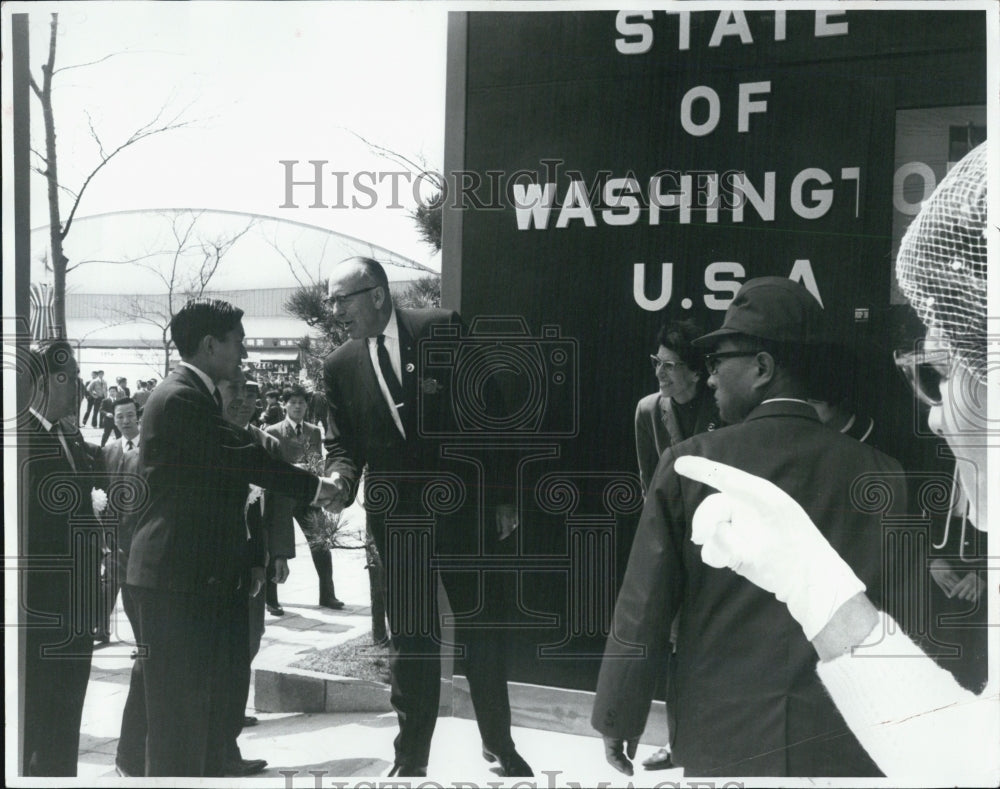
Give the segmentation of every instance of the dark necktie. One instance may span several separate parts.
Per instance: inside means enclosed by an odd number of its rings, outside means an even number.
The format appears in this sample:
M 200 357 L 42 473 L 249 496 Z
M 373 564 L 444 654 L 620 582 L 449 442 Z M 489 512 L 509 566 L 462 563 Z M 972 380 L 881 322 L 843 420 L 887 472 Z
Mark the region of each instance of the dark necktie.
M 296 430 L 295 428 L 296 435 L 297 437 L 301 437 L 302 431 L 301 424 L 296 424 Z
M 382 375 L 386 383 L 393 400 L 399 410 L 404 404 L 403 390 L 399 380 L 392 366 L 388 350 L 384 345 L 385 335 L 379 334 L 377 341 L 377 355 Z
M 134 448 L 133 442 L 131 440 L 127 440 L 126 449 L 129 450 L 133 450 Z
M 220 413 L 223 409 L 223 402 L 220 390 L 217 387 L 214 391 L 214 399 L 218 406 Z

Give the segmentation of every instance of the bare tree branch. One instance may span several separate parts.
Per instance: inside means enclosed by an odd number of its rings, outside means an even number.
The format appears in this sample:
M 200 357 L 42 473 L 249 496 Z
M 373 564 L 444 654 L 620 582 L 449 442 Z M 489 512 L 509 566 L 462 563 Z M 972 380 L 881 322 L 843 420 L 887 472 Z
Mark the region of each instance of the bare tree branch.
M 53 75 L 76 68 L 80 68 L 98 64 L 106 61 L 114 57 L 121 55 L 136 54 L 132 52 L 126 51 L 124 52 L 119 52 L 111 53 L 97 60 L 79 64 L 74 64 L 61 67 L 53 71 Z

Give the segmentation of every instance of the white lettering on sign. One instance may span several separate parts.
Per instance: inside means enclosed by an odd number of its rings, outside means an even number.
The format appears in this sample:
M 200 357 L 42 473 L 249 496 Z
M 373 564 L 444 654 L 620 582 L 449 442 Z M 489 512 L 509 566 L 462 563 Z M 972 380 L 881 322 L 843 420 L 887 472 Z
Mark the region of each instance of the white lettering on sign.
M 636 304 L 645 310 L 654 312 L 665 308 L 669 303 L 672 292 L 672 263 L 666 262 L 661 264 L 661 290 L 659 295 L 653 299 L 646 298 L 646 263 L 636 263 L 633 267 L 633 296 Z
M 704 136 L 712 132 L 717 126 L 720 115 L 720 102 L 718 94 L 711 88 L 707 86 L 697 86 L 687 91 L 682 99 L 680 109 L 680 117 L 682 126 L 687 133 L 693 136 Z M 708 111 L 706 119 L 701 124 L 694 121 L 692 115 L 692 109 L 694 102 L 699 99 L 707 101 Z
M 604 203 L 607 207 L 602 213 L 602 217 L 605 223 L 610 226 L 624 226 L 634 224 L 638 221 L 640 214 L 640 203 L 637 196 L 640 192 L 638 181 L 634 178 L 612 178 L 606 182 L 603 192 Z
M 653 19 L 653 11 L 623 11 L 618 12 L 616 19 L 616 30 L 624 36 L 616 39 L 615 44 L 619 53 L 629 55 L 644 54 L 652 48 L 653 40 L 653 32 L 650 26 L 641 22 L 632 22 L 633 18 L 649 21 Z M 638 41 L 629 39 L 638 36 Z
M 746 270 L 741 263 L 733 261 L 716 261 L 708 264 L 704 271 L 704 282 L 705 294 L 701 297 L 707 308 L 716 311 L 725 311 L 741 288 L 746 277 Z M 651 299 L 648 294 L 647 264 L 641 262 L 633 264 L 633 297 L 637 307 L 650 312 L 657 312 L 669 305 L 673 292 L 673 263 L 665 262 L 660 265 L 660 293 Z M 823 300 L 809 259 L 796 259 L 787 278 L 802 284 L 823 307 Z M 686 309 L 690 306 L 690 299 L 686 296 L 680 304 Z
M 654 25 L 661 19 L 666 25 L 676 20 L 676 39 L 678 51 L 689 51 L 692 45 L 691 36 L 690 11 L 664 12 L 622 10 L 616 14 L 615 29 L 618 35 L 614 41 L 617 51 L 624 55 L 644 55 L 651 51 L 655 42 Z M 706 45 L 713 49 L 725 43 L 724 39 L 739 39 L 739 46 L 749 46 L 755 43 L 744 11 L 727 9 L 719 12 Z M 846 20 L 847 13 L 843 11 L 825 10 L 814 12 L 813 38 L 845 36 L 849 34 L 849 24 Z M 773 13 L 773 41 L 785 41 L 787 37 L 786 11 L 782 9 L 759 13 Z
M 793 211 L 799 216 L 806 219 L 817 219 L 825 215 L 833 203 L 832 190 L 828 189 L 813 189 L 810 193 L 810 197 L 813 201 L 813 205 L 807 206 L 803 199 L 803 192 L 806 182 L 815 181 L 825 185 L 831 183 L 832 179 L 825 171 L 819 168 L 807 168 L 796 175 L 791 185 L 790 200 Z
M 893 204 L 896 210 L 908 216 L 914 216 L 919 212 L 922 202 L 930 197 L 936 187 L 936 177 L 931 167 L 921 161 L 913 161 L 904 164 L 895 171 L 893 181 Z M 912 176 L 921 179 L 923 184 L 922 194 L 919 200 L 911 202 L 906 199 L 905 188 L 907 179 Z
M 582 219 L 587 227 L 596 227 L 596 221 L 590 205 L 589 198 L 583 182 L 578 180 L 572 180 L 570 184 L 556 223 L 556 228 L 566 228 L 571 219 Z
M 752 44 L 753 42 L 745 14 L 741 11 L 735 10 L 728 10 L 719 13 L 708 47 L 718 47 L 724 37 L 735 35 L 739 37 L 742 44 Z
M 543 186 L 536 183 L 512 183 L 517 225 L 519 230 L 526 230 L 531 228 L 533 223 L 538 230 L 547 228 L 549 214 L 553 205 L 557 186 L 553 183 L 547 183 Z
M 714 295 L 704 295 L 704 303 L 709 309 L 718 310 L 726 310 L 742 285 L 742 278 L 746 276 L 744 267 L 739 262 L 713 262 L 706 267 L 704 274 L 705 287 L 714 293 L 724 292 L 729 294 L 728 298 L 722 299 Z M 733 278 L 720 279 L 721 276 L 727 276 Z

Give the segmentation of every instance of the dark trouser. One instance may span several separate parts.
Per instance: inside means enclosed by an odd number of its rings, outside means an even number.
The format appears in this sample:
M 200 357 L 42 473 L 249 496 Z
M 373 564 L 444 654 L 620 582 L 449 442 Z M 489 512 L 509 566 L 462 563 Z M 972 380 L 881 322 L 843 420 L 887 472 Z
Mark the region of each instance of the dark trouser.
M 145 776 L 221 776 L 228 746 L 238 732 L 234 730 L 234 667 L 248 663 L 249 617 L 246 606 L 246 589 L 230 590 L 225 594 L 185 594 L 130 586 L 138 607 L 140 646 L 149 651 L 134 664 L 130 697 L 140 686 L 143 690 L 147 722 Z
M 502 598 L 490 584 L 481 592 L 478 574 L 474 572 L 432 572 L 430 568 L 431 528 L 391 528 L 387 546 L 385 522 L 380 518 L 368 516 L 372 534 L 385 565 L 387 610 L 391 637 L 391 702 L 397 714 L 400 730 L 395 740 L 396 762 L 414 766 L 426 766 L 438 711 L 441 677 L 441 644 L 436 587 L 440 577 L 454 612 L 472 611 L 488 600 Z M 515 748 L 510 735 L 511 718 L 506 676 L 506 645 L 502 628 L 494 626 L 471 626 L 456 626 L 455 637 L 470 688 L 470 693 L 484 747 L 499 755 Z M 488 576 L 488 580 L 500 582 L 501 578 Z
M 92 422 L 92 427 L 97 427 L 101 398 L 95 398 L 88 395 L 86 399 L 87 403 L 87 407 L 85 413 L 81 422 L 81 426 L 85 426 L 93 413 Z
M 309 542 L 311 556 L 319 581 L 319 601 L 321 605 L 336 598 L 333 576 L 332 559 L 331 550 L 324 547 L 313 547 L 313 533 L 311 527 L 313 516 L 308 507 L 297 507 L 293 513 L 294 518 Z M 277 585 L 272 579 L 274 575 L 274 562 L 276 557 L 271 557 L 266 572 L 267 583 L 266 588 L 266 605 L 279 606 L 278 598 Z
M 90 673 L 93 642 L 90 622 L 72 624 L 70 578 L 69 573 L 25 573 L 26 590 L 25 603 L 32 611 L 61 611 L 63 625 L 35 626 L 24 629 L 21 633 L 25 639 L 23 768 L 26 775 L 72 777 L 77 775 L 80 728 L 86 691 Z
M 116 549 L 114 553 L 108 554 L 104 557 L 105 572 L 101 582 L 101 608 L 103 619 L 98 632 L 104 635 L 111 635 L 111 616 L 115 607 L 119 591 L 122 591 L 122 600 L 124 609 L 134 635 L 138 636 L 134 601 L 124 593 L 123 584 L 126 574 L 128 557 L 126 553 L 120 549 Z
M 142 666 L 145 652 L 139 630 L 139 619 L 137 607 L 132 587 L 124 584 L 121 588 L 124 610 L 132 628 L 141 657 L 133 663 L 129 689 L 123 713 L 120 735 L 117 748 L 116 761 L 130 776 L 145 776 L 145 755 L 147 728 Z

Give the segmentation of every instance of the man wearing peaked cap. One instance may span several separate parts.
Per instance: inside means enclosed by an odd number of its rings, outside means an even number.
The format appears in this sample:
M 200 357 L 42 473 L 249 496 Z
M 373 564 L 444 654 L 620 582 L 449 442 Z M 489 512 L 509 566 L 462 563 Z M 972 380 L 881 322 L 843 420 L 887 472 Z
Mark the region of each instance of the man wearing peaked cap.
M 685 454 L 708 457 L 768 479 L 794 498 L 826 530 L 824 534 L 874 596 L 882 589 L 881 513 L 860 512 L 852 505 L 851 486 L 862 475 L 877 473 L 890 484 L 893 508 L 905 506 L 900 465 L 886 455 L 823 426 L 806 398 L 812 394 L 811 366 L 825 363 L 818 350 L 826 337 L 823 308 L 801 284 L 768 276 L 745 282 L 728 309 L 722 327 L 693 342 L 705 350 L 708 379 L 727 427 L 697 435 L 665 450 L 653 476 L 619 596 L 597 688 L 591 724 L 603 734 L 608 762 L 631 775 L 630 757 L 644 728 L 654 688 L 669 647 L 669 626 L 679 608 L 683 610 L 677 642 L 675 679 L 666 699 L 675 720 L 671 745 L 674 762 L 690 775 L 791 776 L 876 776 L 880 773 L 845 724 L 816 677 L 811 636 L 790 616 L 786 606 L 737 575 L 706 565 L 691 538 L 693 514 L 714 490 L 676 474 L 674 461 Z

